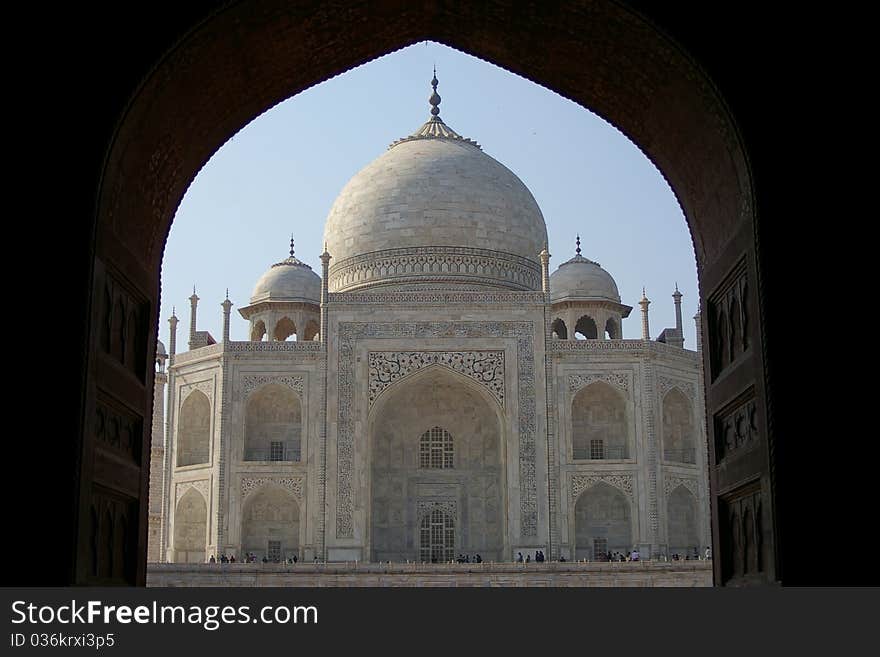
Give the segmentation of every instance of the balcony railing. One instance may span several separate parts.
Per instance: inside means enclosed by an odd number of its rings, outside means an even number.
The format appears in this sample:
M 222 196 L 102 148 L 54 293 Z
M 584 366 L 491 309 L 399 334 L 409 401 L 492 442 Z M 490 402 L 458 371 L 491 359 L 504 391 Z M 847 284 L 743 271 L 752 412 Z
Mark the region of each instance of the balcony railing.
M 668 449 L 664 450 L 664 460 L 692 464 L 696 464 L 696 459 L 695 448 L 686 448 L 682 449 Z
M 626 458 L 626 450 L 622 447 L 605 447 L 599 450 L 592 450 L 588 446 L 583 448 L 574 448 L 573 455 L 575 460 L 621 460 Z
M 262 449 L 245 449 L 244 461 L 272 462 L 279 461 L 300 461 L 301 455 L 301 451 L 299 447 L 285 447 L 281 449 L 276 448 Z

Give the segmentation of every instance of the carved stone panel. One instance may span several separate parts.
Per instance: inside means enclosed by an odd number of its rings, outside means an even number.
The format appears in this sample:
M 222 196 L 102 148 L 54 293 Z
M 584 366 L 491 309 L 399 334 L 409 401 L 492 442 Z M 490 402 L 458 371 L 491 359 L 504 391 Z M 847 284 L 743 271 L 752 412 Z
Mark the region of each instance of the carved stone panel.
M 451 516 L 457 523 L 459 517 L 457 500 L 445 498 L 425 499 L 421 498 L 417 500 L 417 516 L 420 520 L 426 513 L 432 512 L 436 508 Z
M 664 476 L 664 495 L 668 497 L 671 492 L 680 486 L 684 486 L 694 495 L 695 499 L 699 499 L 698 484 L 697 480 L 695 478 L 670 475 Z
M 202 480 L 182 482 L 176 485 L 175 500 L 175 505 L 179 502 L 181 498 L 189 489 L 194 488 L 202 494 L 207 503 L 209 499 L 209 483 L 208 479 L 202 479 Z
M 146 330 L 148 311 L 148 305 L 146 301 L 137 297 L 108 273 L 105 279 L 104 292 L 102 296 L 101 323 L 99 333 L 99 346 L 102 352 L 123 366 L 141 381 L 145 381 L 146 348 L 147 340 Z
M 714 417 L 715 435 L 715 453 L 716 463 L 720 463 L 732 455 L 755 445 L 759 439 L 759 424 L 757 416 L 757 405 L 754 396 L 754 390 L 750 389 L 736 400 L 724 408 Z
M 301 503 L 303 499 L 304 476 L 297 477 L 242 477 L 240 487 L 242 502 L 254 491 L 268 484 L 274 484 L 284 489 L 290 493 Z
M 97 448 L 107 450 L 124 457 L 137 465 L 141 465 L 143 426 L 141 418 L 129 412 L 123 411 L 106 401 L 99 399 L 95 406 L 95 421 L 94 428 Z
M 709 334 L 712 338 L 709 347 L 710 366 L 711 376 L 713 381 L 749 347 L 749 330 L 751 319 L 749 313 L 749 289 L 746 264 L 743 259 L 709 297 L 707 303 L 709 326 Z
M 629 377 L 628 372 L 616 371 L 612 372 L 595 373 L 580 375 L 570 375 L 568 381 L 570 392 L 575 392 L 597 381 L 601 381 L 607 383 L 620 389 L 627 393 L 629 392 Z
M 579 496 L 587 489 L 598 483 L 603 482 L 608 484 L 618 489 L 625 494 L 632 504 L 634 497 L 634 478 L 633 474 L 627 472 L 621 473 L 603 472 L 592 474 L 575 474 L 571 480 L 571 493 L 572 505 L 576 502 Z
M 303 376 L 285 376 L 258 375 L 254 376 L 243 376 L 241 380 L 244 394 L 246 397 L 257 389 L 265 385 L 272 383 L 287 386 L 296 392 L 301 396 L 303 392 L 304 380 Z
M 504 351 L 496 351 L 408 352 L 369 352 L 369 401 L 371 406 L 381 393 L 395 382 L 411 373 L 433 365 L 438 365 L 449 368 L 474 380 L 487 389 L 503 408 L 504 404 Z
M 661 400 L 665 397 L 666 393 L 673 388 L 677 388 L 693 402 L 695 401 L 696 395 L 695 387 L 693 382 L 667 377 L 662 375 L 658 377 L 658 385 L 659 395 Z

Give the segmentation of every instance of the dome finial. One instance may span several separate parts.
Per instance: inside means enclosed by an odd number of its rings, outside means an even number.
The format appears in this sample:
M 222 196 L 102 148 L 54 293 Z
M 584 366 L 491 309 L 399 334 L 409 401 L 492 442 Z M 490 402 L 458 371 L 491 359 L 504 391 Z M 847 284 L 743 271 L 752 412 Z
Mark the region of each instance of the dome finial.
M 433 92 L 429 98 L 429 102 L 432 107 L 431 112 L 432 116 L 439 118 L 439 105 L 441 101 L 441 98 L 437 92 L 438 81 L 436 77 L 436 66 L 434 66 L 434 70 L 433 77 L 431 81 L 431 84 L 433 88 Z
M 581 256 L 580 240 L 579 233 L 576 238 L 576 252 L 577 256 Z
M 294 238 L 293 234 L 291 234 L 290 243 L 290 249 L 289 254 L 290 252 L 290 257 L 294 257 Z

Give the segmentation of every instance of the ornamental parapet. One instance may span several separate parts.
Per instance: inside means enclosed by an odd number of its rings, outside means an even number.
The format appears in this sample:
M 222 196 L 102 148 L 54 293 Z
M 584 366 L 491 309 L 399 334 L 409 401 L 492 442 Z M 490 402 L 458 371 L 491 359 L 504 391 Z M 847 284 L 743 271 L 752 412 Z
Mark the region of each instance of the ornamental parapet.
M 553 354 L 561 354 L 591 352 L 595 353 L 610 352 L 615 352 L 635 354 L 650 354 L 682 358 L 695 363 L 699 362 L 699 352 L 687 350 L 654 341 L 629 339 L 611 340 L 598 340 L 594 339 L 582 340 L 566 340 L 554 339 L 547 342 L 547 352 Z

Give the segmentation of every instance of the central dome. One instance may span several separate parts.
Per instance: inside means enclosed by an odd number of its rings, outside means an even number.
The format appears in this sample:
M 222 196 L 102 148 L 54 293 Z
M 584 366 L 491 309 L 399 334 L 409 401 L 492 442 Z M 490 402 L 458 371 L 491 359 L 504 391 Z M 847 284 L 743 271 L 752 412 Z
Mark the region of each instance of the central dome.
M 539 254 L 548 239 L 543 216 L 532 194 L 515 174 L 482 151 L 478 144 L 455 133 L 440 118 L 436 90 L 431 99 L 433 117 L 414 134 L 393 143 L 385 153 L 354 176 L 343 189 L 329 212 L 324 234 L 327 250 L 332 257 L 328 284 L 331 292 L 349 291 L 375 287 L 401 289 L 450 288 L 456 289 L 497 288 L 519 290 L 541 290 Z

